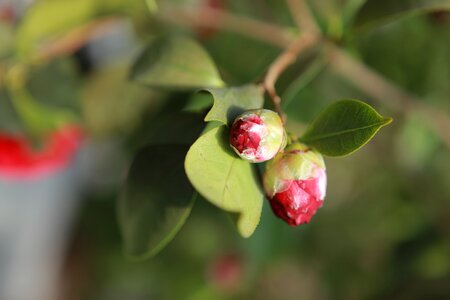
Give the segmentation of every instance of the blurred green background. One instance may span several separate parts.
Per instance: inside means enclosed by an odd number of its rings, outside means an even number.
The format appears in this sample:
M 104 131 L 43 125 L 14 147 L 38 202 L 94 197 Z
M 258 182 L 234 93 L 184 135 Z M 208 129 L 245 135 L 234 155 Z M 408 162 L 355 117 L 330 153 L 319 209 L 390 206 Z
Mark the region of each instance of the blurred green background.
M 282 99 L 289 99 L 285 106 L 290 128 L 299 133 L 318 111 L 337 99 L 346 98 L 362 99 L 387 116 L 393 116 L 395 121 L 360 151 L 352 156 L 338 159 L 327 157 L 328 188 L 324 206 L 309 225 L 292 228 L 275 217 L 265 202 L 262 219 L 254 235 L 248 239 L 241 238 L 225 214 L 201 199 L 196 202 L 192 214 L 174 240 L 157 257 L 141 262 L 131 262 L 124 257 L 115 208 L 122 178 L 136 145 L 142 142 L 143 133 L 155 117 L 206 101 L 197 94 L 154 91 L 127 80 L 130 64 L 147 40 L 163 32 L 181 32 L 194 36 L 206 47 L 227 83 L 237 85 L 259 80 L 281 49 L 238 33 L 174 24 L 170 9 L 182 7 L 197 11 L 200 19 L 203 6 L 227 10 L 235 14 L 296 29 L 288 7 L 282 0 L 162 1 L 157 5 L 164 17 L 152 16 L 148 8 L 153 1 L 79 0 L 60 2 L 63 8 L 41 14 L 17 8 L 15 19 L 0 18 L 0 68 L 29 64 L 27 90 L 42 108 L 66 112 L 85 128 L 93 144 L 112 143 L 115 155 L 104 163 L 113 177 L 84 191 L 84 200 L 76 218 L 64 264 L 61 286 L 65 300 L 92 299 L 193 299 L 346 299 L 450 299 L 450 154 L 448 146 L 420 114 L 403 106 L 393 107 L 373 98 L 328 66 L 323 51 L 315 51 L 304 56 L 281 77 L 278 86 Z M 355 19 L 364 0 L 322 0 L 309 3 L 326 37 L 396 85 L 415 95 L 424 104 L 450 117 L 450 16 L 446 11 L 434 10 L 384 22 L 362 29 L 356 26 Z M 64 36 L 89 22 L 114 18 L 112 23 L 81 47 L 69 48 L 76 42 L 63 44 L 63 52 L 48 59 L 40 57 L 36 42 L 47 41 L 49 36 Z M 4 86 L 0 85 L 0 126 L 4 132 L 26 131 L 27 127 L 14 110 Z M 306 84 L 299 77 L 312 62 L 317 70 Z M 60 18 L 58 22 L 42 22 L 47 18 Z M 380 7 L 391 1 L 380 1 Z

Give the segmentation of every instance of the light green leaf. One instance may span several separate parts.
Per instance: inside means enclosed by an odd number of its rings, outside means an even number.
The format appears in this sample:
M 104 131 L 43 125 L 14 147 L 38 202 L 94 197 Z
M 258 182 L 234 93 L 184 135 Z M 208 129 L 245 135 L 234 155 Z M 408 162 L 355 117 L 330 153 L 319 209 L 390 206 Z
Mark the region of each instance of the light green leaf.
M 25 16 L 22 18 L 22 22 L 19 26 L 17 34 L 16 45 L 18 55 L 22 57 L 33 53 L 40 42 L 64 33 L 88 21 L 94 17 L 96 13 L 96 1 L 90 0 L 45 0 L 43 1 L 38 1 L 30 7 Z
M 430 12 L 444 10 L 450 10 L 450 0 L 372 0 L 367 0 L 360 10 L 355 20 L 355 27 L 369 27 L 372 25 L 376 25 L 380 23 L 392 21 L 403 17 L 416 15 Z
M 134 64 L 131 73 L 131 79 L 147 85 L 156 87 L 188 89 L 211 87 L 221 87 L 225 85 L 220 76 L 212 60 L 207 53 L 196 41 L 184 36 L 170 36 L 156 39 L 148 46 Z
M 357 100 L 342 100 L 332 104 L 318 115 L 300 139 L 304 143 L 313 147 L 323 154 L 330 156 L 341 156 L 349 154 L 357 150 L 367 143 L 376 133 L 382 127 L 392 122 L 392 118 L 384 118 L 373 109 L 372 107 L 365 103 Z
M 158 6 L 156 0 L 145 0 L 146 4 L 148 8 L 151 13 L 155 13 L 158 9 Z
M 191 147 L 186 157 L 185 164 L 186 174 L 193 185 L 200 194 L 213 204 L 226 211 L 238 214 L 237 219 L 237 226 L 238 230 L 242 236 L 247 237 L 251 236 L 259 223 L 264 196 L 260 186 L 256 171 L 251 164 L 239 158 L 232 152 L 228 143 L 228 138 L 226 133 L 227 127 L 221 126 L 210 130 L 199 138 Z
M 181 145 L 153 145 L 145 148 L 137 154 L 132 164 L 124 187 L 118 202 L 118 213 L 120 227 L 125 246 L 126 253 L 133 258 L 147 258 L 156 254 L 169 243 L 180 229 L 189 215 L 195 198 L 195 194 L 183 170 L 183 163 L 188 147 Z
M 263 92 L 257 85 L 246 85 L 241 87 L 221 88 L 212 88 L 206 89 L 214 96 L 214 102 L 213 106 L 205 118 L 205 121 L 219 121 L 226 125 L 231 124 L 238 115 L 248 110 L 262 108 L 264 103 Z

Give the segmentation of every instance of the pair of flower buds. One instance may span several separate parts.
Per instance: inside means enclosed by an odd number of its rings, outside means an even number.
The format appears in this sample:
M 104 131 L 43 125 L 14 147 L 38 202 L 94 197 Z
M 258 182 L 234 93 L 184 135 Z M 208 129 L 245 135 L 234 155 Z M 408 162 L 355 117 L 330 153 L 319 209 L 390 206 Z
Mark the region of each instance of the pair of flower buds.
M 267 162 L 263 178 L 263 185 L 273 211 L 279 217 L 292 226 L 308 223 L 317 210 L 322 206 L 326 191 L 326 181 L 325 165 L 321 154 L 296 141 L 287 145 L 287 136 L 280 116 L 274 111 L 263 109 L 246 111 L 236 118 L 231 128 L 230 135 L 230 144 L 234 151 L 242 158 L 253 163 Z

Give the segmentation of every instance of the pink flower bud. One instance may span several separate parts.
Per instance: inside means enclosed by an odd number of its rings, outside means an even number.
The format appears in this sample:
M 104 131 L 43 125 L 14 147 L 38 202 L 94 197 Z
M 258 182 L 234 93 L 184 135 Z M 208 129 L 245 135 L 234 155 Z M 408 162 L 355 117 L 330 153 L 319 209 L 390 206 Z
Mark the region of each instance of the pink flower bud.
M 270 110 L 262 109 L 257 110 L 251 110 L 244 113 L 237 117 L 233 123 L 230 134 L 230 144 L 234 151 L 242 158 L 254 163 L 266 161 L 272 159 L 278 152 L 284 148 L 286 141 L 286 137 L 283 124 L 278 114 Z
M 274 159 L 267 164 L 264 176 L 264 187 L 273 211 L 276 215 L 292 226 L 308 223 L 316 212 L 323 204 L 326 192 L 326 178 L 325 165 L 322 156 L 316 152 L 299 143 L 295 143 L 288 146 L 283 153 L 279 153 Z

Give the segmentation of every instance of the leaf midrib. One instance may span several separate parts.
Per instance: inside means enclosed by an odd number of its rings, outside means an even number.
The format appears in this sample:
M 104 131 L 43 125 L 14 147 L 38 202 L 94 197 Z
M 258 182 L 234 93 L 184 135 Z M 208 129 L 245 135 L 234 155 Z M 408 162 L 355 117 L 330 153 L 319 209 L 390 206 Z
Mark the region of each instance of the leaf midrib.
M 232 172 L 234 164 L 238 161 L 234 158 L 233 159 L 231 162 L 229 169 L 225 178 L 225 179 L 221 194 L 222 196 L 222 205 L 226 202 L 225 198 L 225 194 L 227 189 L 228 181 L 230 177 L 231 172 Z
M 302 141 L 307 142 L 315 141 L 328 138 L 335 137 L 341 135 L 358 131 L 368 129 L 375 127 L 381 127 L 389 123 L 391 121 L 388 119 L 383 119 L 382 121 L 369 125 L 368 125 L 361 127 L 348 129 L 340 131 L 316 136 L 317 137 L 309 138 L 301 138 Z

